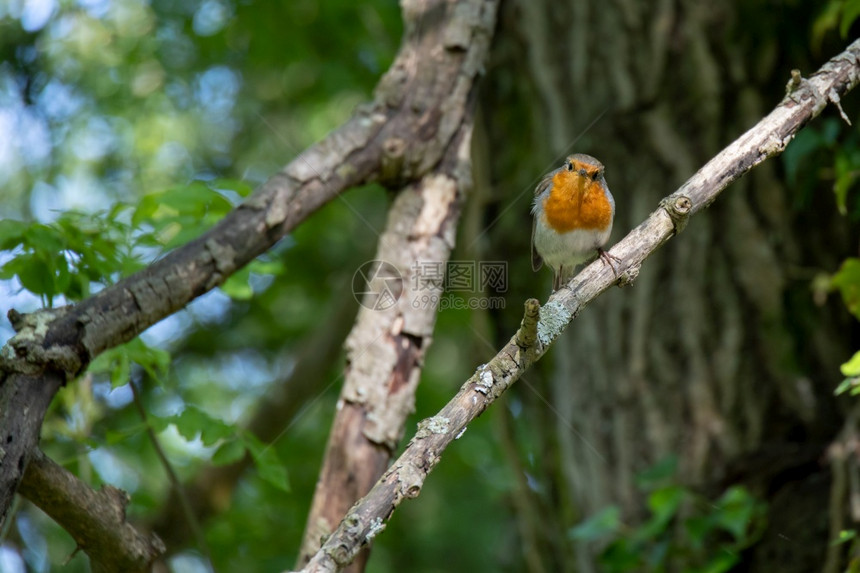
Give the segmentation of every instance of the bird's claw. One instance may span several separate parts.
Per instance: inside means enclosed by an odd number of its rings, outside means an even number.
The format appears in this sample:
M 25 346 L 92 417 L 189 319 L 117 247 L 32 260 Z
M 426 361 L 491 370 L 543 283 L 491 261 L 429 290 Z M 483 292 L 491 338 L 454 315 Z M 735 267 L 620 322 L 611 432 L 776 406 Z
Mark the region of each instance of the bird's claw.
M 615 256 L 601 248 L 597 248 L 599 257 L 604 265 L 608 265 L 612 270 L 616 278 L 618 278 L 619 274 L 613 262 L 617 263 L 621 263 L 622 261 L 620 258 Z

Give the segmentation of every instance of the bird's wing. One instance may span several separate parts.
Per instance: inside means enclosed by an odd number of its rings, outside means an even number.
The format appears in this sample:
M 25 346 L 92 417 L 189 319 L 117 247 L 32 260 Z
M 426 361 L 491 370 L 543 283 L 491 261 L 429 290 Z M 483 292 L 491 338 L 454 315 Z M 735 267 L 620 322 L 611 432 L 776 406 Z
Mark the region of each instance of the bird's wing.
M 548 189 L 552 181 L 553 176 L 557 174 L 561 170 L 557 169 L 549 173 L 543 177 L 536 187 L 534 191 L 534 196 L 537 197 Z
M 533 271 L 537 271 L 542 267 L 543 259 L 537 251 L 535 247 L 535 242 L 534 240 L 538 214 L 534 211 L 533 216 L 531 238 L 531 255 Z M 534 192 L 535 200 L 538 201 L 539 196 L 548 190 L 552 182 L 552 177 L 559 171 L 557 170 L 546 175 L 537 185 Z
M 538 271 L 542 267 L 543 261 L 542 257 L 538 253 L 535 247 L 535 241 L 536 219 L 537 215 L 535 215 L 532 222 L 531 243 L 531 258 L 533 271 Z

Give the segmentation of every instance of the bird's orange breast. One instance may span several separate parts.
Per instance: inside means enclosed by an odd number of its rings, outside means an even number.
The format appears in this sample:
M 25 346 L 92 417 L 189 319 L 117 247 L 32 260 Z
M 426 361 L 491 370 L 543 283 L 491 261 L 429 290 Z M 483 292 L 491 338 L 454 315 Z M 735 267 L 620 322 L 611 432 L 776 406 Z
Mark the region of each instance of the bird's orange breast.
M 551 190 L 543 205 L 547 224 L 555 231 L 561 233 L 577 230 L 602 230 L 608 227 L 612 218 L 612 208 L 602 183 L 583 176 L 575 172 L 561 171 L 553 177 Z

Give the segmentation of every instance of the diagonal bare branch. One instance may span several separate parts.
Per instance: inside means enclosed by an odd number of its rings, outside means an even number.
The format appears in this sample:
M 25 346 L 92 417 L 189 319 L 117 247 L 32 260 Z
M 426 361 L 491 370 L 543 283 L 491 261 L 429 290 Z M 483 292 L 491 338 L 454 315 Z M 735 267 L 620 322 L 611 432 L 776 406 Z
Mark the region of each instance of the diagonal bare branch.
M 403 453 L 377 482 L 369 493 L 352 507 L 338 527 L 301 572 L 307 573 L 335 572 L 347 566 L 362 548 L 384 529 L 385 523 L 404 500 L 417 497 L 427 476 L 439 461 L 443 450 L 464 432 L 468 425 L 518 379 L 535 361 L 539 360 L 570 323 L 588 303 L 616 283 L 627 284 L 634 280 L 643 261 L 660 246 L 682 230 L 691 215 L 708 206 L 727 186 L 760 163 L 781 153 L 797 132 L 831 103 L 838 105 L 840 97 L 860 83 L 860 43 L 858 39 L 807 80 L 797 80 L 790 84 L 788 94 L 774 110 L 705 165 L 674 193 L 666 197 L 648 218 L 610 250 L 621 259 L 622 276 L 616 279 L 613 271 L 598 261 L 588 266 L 564 287 L 553 294 L 539 311 L 539 321 L 534 325 L 539 306 L 534 298 L 527 301 L 524 319 L 519 331 L 487 364 L 481 365 L 459 391 L 436 415 L 419 423 L 417 432 Z
M 155 534 L 146 535 L 139 532 L 126 521 L 125 509 L 129 499 L 126 493 L 112 486 L 104 486 L 98 491 L 92 489 L 68 471 L 37 450 L 33 455 L 26 472 L 26 478 L 20 487 L 20 492 L 53 518 L 60 525 L 70 533 L 79 547 L 89 555 L 94 571 L 99 572 L 121 571 L 134 572 L 150 571 L 153 563 L 164 553 L 164 544 Z
M 386 228 L 379 240 L 376 257 L 397 280 L 380 276 L 370 276 L 368 291 L 387 294 L 392 282 L 398 291 L 394 301 L 372 297 L 364 303 L 346 343 L 347 361 L 343 385 L 306 525 L 299 556 L 299 567 L 317 552 L 322 542 L 334 529 L 355 501 L 366 494 L 388 465 L 404 432 L 406 418 L 414 409 L 415 393 L 435 326 L 439 300 L 434 291 L 421 284 L 427 278 L 421 270 L 429 265 L 443 270 L 453 248 L 463 199 L 472 186 L 471 145 L 473 100 L 463 102 L 465 114 L 458 114 L 457 133 L 443 159 L 433 171 L 401 191 L 389 211 Z M 427 46 L 444 45 L 453 32 L 472 38 L 467 43 L 474 59 L 485 61 L 489 47 L 489 39 L 495 20 L 495 3 L 460 2 L 429 8 L 415 14 L 404 8 L 406 20 L 415 19 L 406 43 L 418 38 Z M 351 565 L 350 571 L 363 571 L 366 552 Z M 431 52 L 415 52 L 419 62 L 435 57 Z M 434 27 L 427 26 L 434 11 L 433 19 L 440 23 Z

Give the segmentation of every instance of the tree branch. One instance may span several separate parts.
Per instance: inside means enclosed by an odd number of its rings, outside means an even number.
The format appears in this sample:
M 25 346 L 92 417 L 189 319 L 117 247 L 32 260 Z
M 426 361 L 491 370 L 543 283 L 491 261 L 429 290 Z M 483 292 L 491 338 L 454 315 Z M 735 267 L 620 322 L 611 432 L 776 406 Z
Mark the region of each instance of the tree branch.
M 540 309 L 536 341 L 532 333 L 532 314 L 537 306 L 533 300 L 526 301 L 526 314 L 519 330 L 489 363 L 482 365 L 438 414 L 419 423 L 417 432 L 405 450 L 367 495 L 352 507 L 338 527 L 301 572 L 308 573 L 340 571 L 385 527 L 385 523 L 404 500 L 417 497 L 425 479 L 438 462 L 444 449 L 465 431 L 466 427 L 503 393 L 536 361 L 541 358 L 569 324 L 588 303 L 617 282 L 625 285 L 634 279 L 642 262 L 653 252 L 682 229 L 691 215 L 706 207 L 731 183 L 761 162 L 782 152 L 797 131 L 822 111 L 828 102 L 837 103 L 842 95 L 855 87 L 860 79 L 860 43 L 860 39 L 826 64 L 808 80 L 797 81 L 776 109 L 712 159 L 674 193 L 661 201 L 659 208 L 610 250 L 621 259 L 620 269 L 625 269 L 620 278 L 615 277 L 612 269 L 597 261 L 588 266 L 561 289 L 551 295 L 546 305 Z
M 0 352 L 0 522 L 1 527 L 30 456 L 35 447 L 46 408 L 61 384 L 75 379 L 100 352 L 127 341 L 216 286 L 269 247 L 325 203 L 350 187 L 374 181 L 393 186 L 420 179 L 439 163 L 458 130 L 476 77 L 481 73 L 488 40 L 481 11 L 494 12 L 496 1 L 461 1 L 451 8 L 458 15 L 449 22 L 438 16 L 450 7 L 448 2 L 437 0 L 427 2 L 403 1 L 403 9 L 410 41 L 404 43 L 391 67 L 378 84 L 373 104 L 360 109 L 347 123 L 301 154 L 208 232 L 137 273 L 74 306 L 37 312 L 26 316 L 10 311 L 9 316 L 17 333 Z M 426 33 L 441 25 L 446 25 L 442 35 Z M 426 59 L 416 58 L 416 54 L 430 54 Z
M 111 486 L 103 486 L 98 492 L 92 489 L 68 471 L 51 460 L 36 448 L 26 471 L 26 479 L 21 483 L 20 492 L 49 515 L 73 537 L 78 546 L 88 554 L 93 569 L 96 573 L 117 571 L 142 572 L 150 571 L 152 565 L 165 551 L 164 543 L 155 535 L 143 535 L 126 521 L 125 510 L 129 496 L 124 492 Z
M 463 196 L 470 184 L 469 156 L 471 121 L 465 123 L 460 152 L 462 163 L 455 174 L 434 174 L 401 192 L 390 211 L 387 226 L 380 239 L 376 259 L 394 268 L 400 278 L 396 282 L 402 289 L 396 302 L 385 309 L 386 299 L 366 300 L 346 343 L 347 361 L 345 378 L 307 524 L 300 554 L 306 560 L 318 550 L 322 539 L 331 533 L 353 503 L 367 492 L 389 464 L 395 448 L 402 437 L 406 418 L 414 409 L 414 397 L 435 324 L 438 302 L 414 284 L 421 279 L 416 263 L 445 265 L 452 249 Z M 371 277 L 367 290 L 373 293 L 385 293 L 387 277 Z
M 474 101 L 474 81 L 444 103 L 435 114 L 443 118 L 441 122 L 457 130 L 440 163 L 418 182 L 402 189 L 389 212 L 386 228 L 379 240 L 376 260 L 387 266 L 384 270 L 370 268 L 366 299 L 346 343 L 347 359 L 345 378 L 300 549 L 299 566 L 312 556 L 358 498 L 364 495 L 384 471 L 404 433 L 405 418 L 414 410 L 414 399 L 426 353 L 432 338 L 439 302 L 438 291 L 428 289 L 421 268 L 434 265 L 443 270 L 453 247 L 464 194 L 472 187 L 470 150 Z M 443 3 L 425 8 L 419 4 L 403 8 L 407 31 L 405 45 L 415 44 L 414 57 L 417 63 L 437 59 L 441 46 L 451 49 L 450 38 L 459 37 L 457 45 L 468 46 L 468 61 L 485 62 L 495 18 L 495 3 L 469 2 Z M 437 68 L 437 82 L 455 87 L 460 81 L 458 67 Z M 353 563 L 352 571 L 362 571 L 365 554 Z M 378 298 L 378 292 L 391 298 Z

